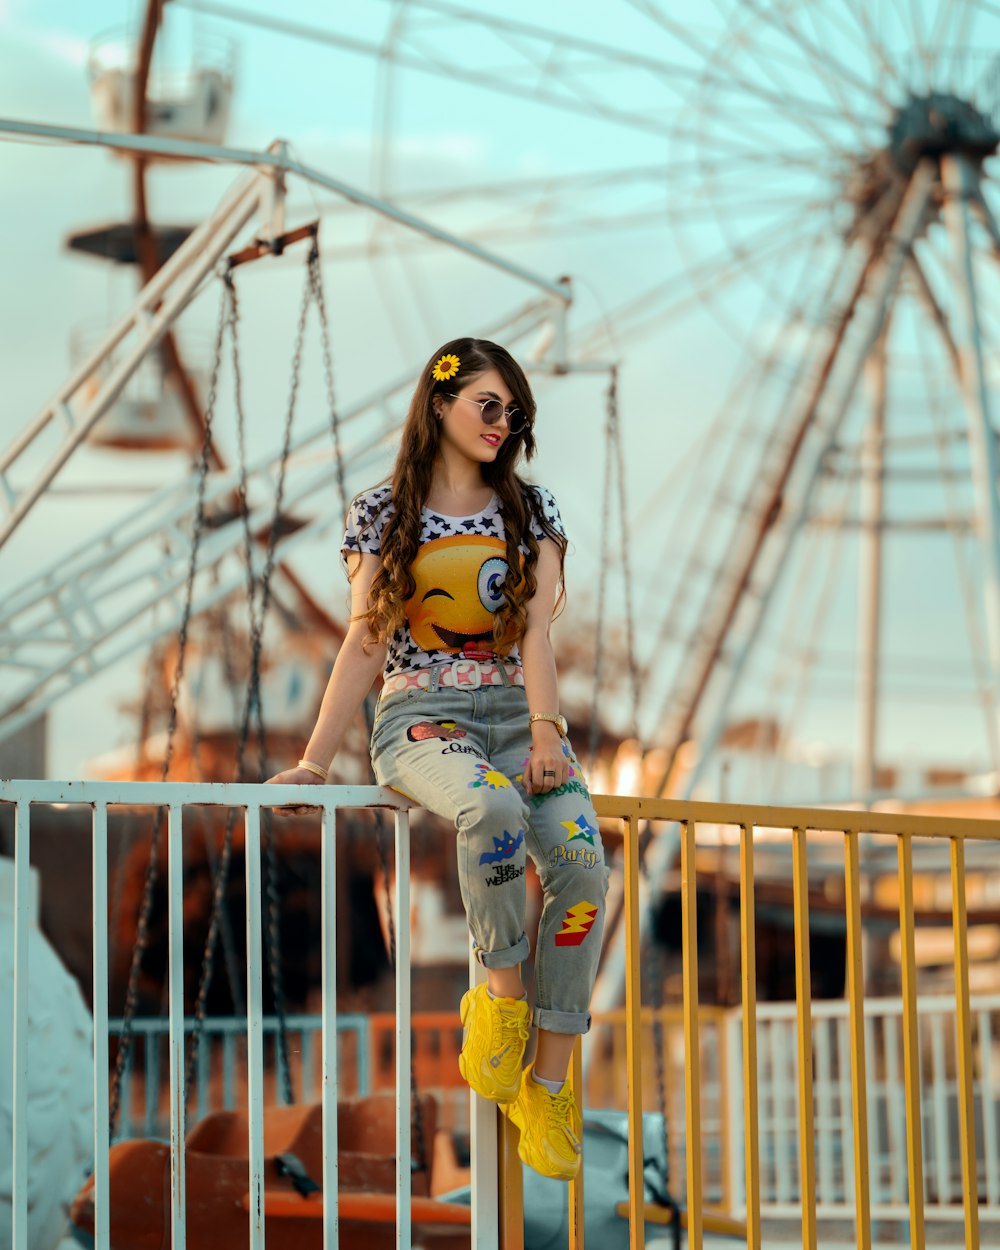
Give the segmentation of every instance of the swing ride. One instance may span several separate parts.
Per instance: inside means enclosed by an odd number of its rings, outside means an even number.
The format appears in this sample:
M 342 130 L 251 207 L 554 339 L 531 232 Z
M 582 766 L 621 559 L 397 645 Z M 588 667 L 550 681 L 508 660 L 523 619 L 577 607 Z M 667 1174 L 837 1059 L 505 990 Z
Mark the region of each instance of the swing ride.
M 155 751 L 143 733 L 144 776 L 170 777 L 179 740 L 183 769 L 195 767 L 200 739 L 224 738 L 233 776 L 261 778 L 282 754 L 282 697 L 290 742 L 315 692 L 316 648 L 296 650 L 288 620 L 315 605 L 295 554 L 334 535 L 351 491 L 383 464 L 411 378 L 404 372 L 344 406 L 337 402 L 323 272 L 342 255 L 327 226 L 364 212 L 373 222 L 367 252 L 401 261 L 429 246 L 457 248 L 531 286 L 531 299 L 481 331 L 532 354 L 536 376 L 595 375 L 606 387 L 592 679 L 588 684 L 590 760 L 615 790 L 611 740 L 634 740 L 645 791 L 686 797 L 725 784 L 762 800 L 824 782 L 823 800 L 983 803 L 1000 775 L 1000 512 L 991 389 L 996 373 L 995 265 L 1000 255 L 993 172 L 1000 130 L 997 62 L 980 50 L 994 13 L 985 0 L 952 0 L 930 15 L 914 0 L 884 12 L 830 2 L 726 5 L 719 29 L 680 21 L 654 0 L 625 5 L 671 48 L 670 58 L 622 53 L 561 31 L 435 0 L 395 5 L 384 37 L 369 44 L 336 29 L 200 0 L 169 4 L 273 36 L 362 52 L 380 66 L 379 187 L 370 195 L 303 163 L 278 142 L 265 152 L 223 148 L 233 85 L 231 53 L 196 59 L 189 75 L 157 77 L 154 62 L 166 6 L 149 0 L 137 42 L 125 58 L 99 48 L 90 65 L 101 146 L 131 161 L 133 203 L 128 223 L 75 235 L 74 247 L 136 265 L 138 298 L 0 458 L 0 546 L 25 530 L 80 447 L 188 449 L 196 468 L 8 592 L 0 614 L 9 672 L 21 674 L 0 695 L 0 725 L 13 734 L 126 656 L 169 645 L 170 674 Z M 554 115 L 670 140 L 671 167 L 525 177 L 522 172 L 467 187 L 406 187 L 395 141 L 411 76 L 430 74 Z M 963 687 L 982 719 L 982 751 L 936 790 L 929 764 L 911 783 L 880 744 L 899 724 L 886 562 L 915 533 L 952 543 L 956 573 L 943 583 L 964 615 Z M 663 554 L 633 545 L 639 512 L 625 475 L 619 347 L 686 316 L 715 318 L 744 360 L 682 483 L 668 480 L 641 515 Z M 682 270 L 648 272 L 603 325 L 569 331 L 574 286 L 493 254 L 489 245 L 529 219 L 535 241 L 574 231 L 644 228 L 643 218 L 673 232 Z M 293 263 L 303 255 L 305 272 L 280 446 L 248 455 L 238 332 L 242 267 Z M 322 1200 L 304 1194 L 287 1154 L 317 1176 L 315 1107 L 269 1108 L 266 1194 L 269 1244 L 318 1245 Z M 249 170 L 194 228 L 157 226 L 148 210 L 148 165 L 192 158 Z M 192 1247 L 214 1227 L 208 1178 L 224 1175 L 228 1206 L 248 1201 L 239 1130 L 224 1115 L 202 1119 L 187 1137 Z M 436 1106 L 414 1083 L 415 1221 L 434 1247 L 468 1237 L 468 1206 L 441 1198 L 433 1152 Z M 212 890 L 187 1060 L 190 1081 L 220 945 L 231 946 L 226 888 L 240 839 L 233 810 L 210 831 Z M 832 781 L 794 755 L 825 680 L 843 684 L 853 680 L 853 757 Z M 160 815 L 151 827 L 112 1090 L 111 1125 L 115 1129 L 162 856 Z M 278 845 L 265 818 L 266 938 L 284 1102 L 295 1103 L 284 1016 Z M 186 360 L 177 322 L 216 273 L 220 299 L 212 362 L 203 387 Z M 343 1186 L 341 1244 L 390 1244 L 394 1199 Z M 116 1143 L 112 1185 L 162 1191 L 166 1155 L 158 1142 Z M 319 342 L 325 414 L 303 431 L 294 424 L 310 313 Z M 664 1150 L 649 1178 L 649 1218 L 678 1242 L 685 1222 Z M 285 223 L 288 180 L 301 179 L 342 197 L 290 230 Z M 610 933 L 595 1010 L 621 1004 L 624 955 L 624 932 Z M 643 869 L 655 895 L 678 852 L 671 832 L 648 840 Z M 587 1191 L 588 1217 L 624 1224 L 596 1174 Z M 625 69 L 653 83 L 639 106 L 606 85 Z M 625 215 L 613 198 L 624 182 L 658 197 Z M 22 124 L 18 133 L 94 144 L 87 132 Z M 849 594 L 861 629 L 845 660 L 845 619 L 837 597 Z M 658 1110 L 650 1140 L 665 1140 L 668 1098 L 659 1054 Z M 615 564 L 621 570 L 620 655 L 611 658 Z M 526 1228 L 550 1219 L 551 1200 L 526 1192 Z M 236 428 L 220 440 L 219 399 L 227 375 Z M 315 607 L 323 642 L 335 648 L 344 624 Z M 857 535 L 857 586 L 850 587 L 838 561 Z M 706 1216 L 706 1230 L 746 1237 L 739 1219 Z M 114 1250 L 143 1243 L 123 1210 Z M 385 1141 L 359 1130 L 358 1154 L 392 1151 Z M 615 1133 L 594 1114 L 587 1154 Z M 92 1232 L 86 1189 L 73 1208 L 78 1229 Z M 625 695 L 611 720 L 606 695 L 613 670 Z M 480 41 L 474 81 L 463 61 L 468 39 Z M 381 829 L 376 842 L 386 883 L 391 873 Z M 141 369 L 152 369 L 141 404 L 134 388 Z M 733 749 L 733 724 L 748 726 L 744 748 Z M 245 1244 L 246 1220 L 234 1220 L 233 1244 Z M 363 769 L 361 726 L 350 753 Z

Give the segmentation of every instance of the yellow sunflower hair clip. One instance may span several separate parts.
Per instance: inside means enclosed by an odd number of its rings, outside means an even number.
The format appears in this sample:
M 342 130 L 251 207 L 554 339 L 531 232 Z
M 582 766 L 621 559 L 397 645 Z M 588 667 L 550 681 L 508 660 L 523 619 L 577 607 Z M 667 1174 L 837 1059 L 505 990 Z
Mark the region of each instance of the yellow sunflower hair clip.
M 437 381 L 448 381 L 457 375 L 460 368 L 460 360 L 455 354 L 445 354 L 438 359 L 432 370 L 432 376 Z

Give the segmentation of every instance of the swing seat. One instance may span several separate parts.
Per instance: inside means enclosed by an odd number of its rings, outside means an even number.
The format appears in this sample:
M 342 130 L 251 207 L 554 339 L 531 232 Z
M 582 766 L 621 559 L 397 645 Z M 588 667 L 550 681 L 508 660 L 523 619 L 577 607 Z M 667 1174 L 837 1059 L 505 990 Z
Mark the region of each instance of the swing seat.
M 395 1101 L 392 1093 L 341 1101 L 338 1111 L 339 1239 L 344 1250 L 391 1250 L 395 1243 Z M 245 1112 L 221 1112 L 207 1116 L 186 1137 L 186 1229 L 188 1250 L 246 1250 L 249 1244 L 248 1118 Z M 267 1250 L 322 1250 L 322 1193 L 300 1194 L 279 1157 L 292 1154 L 310 1180 L 318 1184 L 322 1176 L 322 1110 L 318 1105 L 264 1108 L 264 1212 Z M 110 1151 L 111 1243 L 115 1250 L 166 1250 L 170 1245 L 170 1153 L 167 1143 L 142 1139 L 117 1143 Z M 431 1198 L 432 1177 L 425 1171 L 413 1173 L 413 1229 L 428 1250 L 449 1250 L 468 1245 L 471 1209 Z M 93 1180 L 92 1176 L 71 1205 L 72 1232 L 84 1244 L 93 1244 L 94 1226 Z M 438 1108 L 432 1095 L 420 1098 L 421 1118 L 426 1143 L 434 1143 Z
M 721 1212 L 705 1210 L 702 1213 L 702 1227 L 705 1232 L 725 1236 L 740 1238 L 745 1242 L 747 1234 L 746 1223 Z M 674 1225 L 675 1210 L 648 1201 L 643 1208 L 643 1217 L 646 1222 L 663 1226 Z M 615 1209 L 618 1216 L 628 1219 L 630 1212 L 628 1200 L 616 1203 Z M 688 1230 L 688 1213 L 682 1209 L 679 1213 L 681 1229 Z

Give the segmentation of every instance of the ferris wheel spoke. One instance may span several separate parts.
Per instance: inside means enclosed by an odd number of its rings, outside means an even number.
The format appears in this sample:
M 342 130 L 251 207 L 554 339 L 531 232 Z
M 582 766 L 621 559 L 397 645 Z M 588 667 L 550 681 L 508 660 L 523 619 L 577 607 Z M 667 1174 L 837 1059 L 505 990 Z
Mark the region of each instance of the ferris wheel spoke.
M 904 86 L 897 63 L 879 37 L 871 18 L 871 9 L 870 0 L 844 0 L 843 10 L 851 15 L 864 38 L 863 46 L 870 58 L 873 70 L 880 71 L 886 82 L 891 82 L 899 86 Z M 823 12 L 834 22 L 831 10 L 827 9 Z M 846 31 L 846 26 L 838 21 L 840 28 Z M 873 75 L 873 81 L 878 81 L 877 75 Z
M 740 72 L 731 60 L 723 67 L 705 67 L 701 90 L 708 88 L 738 92 L 751 96 L 769 109 L 780 108 L 790 113 L 789 119 L 803 126 L 810 127 L 813 134 L 827 142 L 827 135 L 815 125 L 816 121 L 836 122 L 843 121 L 843 113 L 818 102 L 787 93 L 787 82 L 775 83 L 781 89 L 773 90 Z M 653 0 L 628 0 L 632 7 L 645 14 L 690 49 L 707 56 L 712 49 L 694 38 L 683 22 L 669 18 Z M 774 67 L 769 61 L 763 68 L 774 77 Z
M 951 46 L 965 46 L 966 25 L 970 12 L 969 6 L 961 0 L 939 0 L 939 7 L 932 30 L 928 37 L 928 42 L 931 47 L 944 48 Z M 957 14 L 959 18 L 958 29 L 952 45 L 950 37 L 950 25 Z
M 747 0 L 754 12 L 770 27 L 782 33 L 805 57 L 811 69 L 819 81 L 823 82 L 846 116 L 859 120 L 849 105 L 843 90 L 844 84 L 854 85 L 866 98 L 873 96 L 887 108 L 889 103 L 875 84 L 860 77 L 840 59 L 835 56 L 829 46 L 821 47 L 808 37 L 803 29 L 794 25 L 785 6 L 778 4 L 765 9 L 757 0 Z M 813 18 L 814 26 L 821 6 L 808 5 L 803 8 Z
M 910 36 L 915 54 L 915 61 L 922 69 L 923 82 L 919 85 L 925 90 L 930 90 L 930 67 L 933 59 L 924 42 L 913 0 L 889 0 L 895 12 L 904 36 Z

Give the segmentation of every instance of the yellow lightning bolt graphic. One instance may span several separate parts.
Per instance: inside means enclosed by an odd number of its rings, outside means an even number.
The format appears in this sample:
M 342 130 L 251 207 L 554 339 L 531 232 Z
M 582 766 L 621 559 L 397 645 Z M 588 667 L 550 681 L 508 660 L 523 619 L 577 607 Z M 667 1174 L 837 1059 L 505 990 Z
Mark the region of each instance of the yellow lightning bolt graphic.
M 598 911 L 598 906 L 583 901 L 568 909 L 564 918 L 563 926 L 556 936 L 555 941 L 557 945 L 579 945 L 590 931 Z

